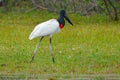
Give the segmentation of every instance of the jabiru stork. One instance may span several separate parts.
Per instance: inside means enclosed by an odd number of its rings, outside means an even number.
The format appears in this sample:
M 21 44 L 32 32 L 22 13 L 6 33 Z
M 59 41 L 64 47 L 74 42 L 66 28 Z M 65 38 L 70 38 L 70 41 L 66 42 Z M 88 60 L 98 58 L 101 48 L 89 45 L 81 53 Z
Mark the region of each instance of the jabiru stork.
M 57 32 L 61 31 L 61 29 L 65 26 L 65 22 L 64 17 L 72 26 L 73 24 L 72 23 L 66 14 L 66 11 L 65 10 L 61 10 L 60 13 L 60 15 L 58 19 L 51 19 L 47 21 L 41 23 L 37 25 L 31 33 L 29 37 L 30 40 L 35 39 L 33 38 L 41 37 L 39 41 L 36 46 L 35 50 L 34 51 L 34 56 L 33 54 L 32 58 L 30 62 L 32 62 L 33 61 L 38 49 L 40 44 L 42 40 L 45 36 L 50 36 L 50 50 L 52 58 L 53 63 L 54 61 L 54 56 L 52 52 L 52 35 Z

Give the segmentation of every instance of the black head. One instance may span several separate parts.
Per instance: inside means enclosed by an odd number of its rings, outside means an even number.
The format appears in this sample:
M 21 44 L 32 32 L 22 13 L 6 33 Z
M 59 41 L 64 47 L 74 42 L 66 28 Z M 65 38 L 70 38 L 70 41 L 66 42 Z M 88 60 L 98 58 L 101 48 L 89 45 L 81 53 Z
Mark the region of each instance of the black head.
M 64 16 L 66 14 L 65 10 L 61 10 L 60 13 L 61 16 Z
M 60 16 L 65 18 L 71 25 L 73 25 L 69 18 L 68 17 L 65 10 L 61 10 L 60 12 Z

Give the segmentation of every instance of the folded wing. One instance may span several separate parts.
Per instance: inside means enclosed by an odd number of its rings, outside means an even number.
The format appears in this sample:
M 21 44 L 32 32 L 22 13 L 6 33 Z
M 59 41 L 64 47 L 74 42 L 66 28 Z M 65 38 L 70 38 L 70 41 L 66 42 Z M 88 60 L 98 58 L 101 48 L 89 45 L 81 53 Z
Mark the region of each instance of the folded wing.
M 50 20 L 49 20 L 45 22 L 38 24 L 31 33 L 29 37 L 30 41 L 31 40 L 35 38 L 43 36 L 47 36 L 52 35 L 52 34 L 60 31 L 59 24 L 59 23 L 56 19 L 52 19 Z

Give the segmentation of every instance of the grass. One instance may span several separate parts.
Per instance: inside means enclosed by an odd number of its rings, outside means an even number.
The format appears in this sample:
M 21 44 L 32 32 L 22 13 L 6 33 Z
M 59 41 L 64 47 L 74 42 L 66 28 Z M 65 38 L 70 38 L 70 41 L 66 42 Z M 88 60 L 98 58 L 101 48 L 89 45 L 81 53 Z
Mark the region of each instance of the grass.
M 32 57 L 35 46 L 39 39 L 35 39 L 31 41 L 28 38 L 35 25 L 41 22 L 48 20 L 52 18 L 57 18 L 58 14 L 54 14 L 44 11 L 35 11 L 37 12 L 23 13 L 25 14 L 12 13 L 4 14 L 0 13 L 1 18 L 0 21 L 0 75 L 14 75 L 16 74 L 21 77 L 25 77 L 25 75 L 31 75 L 35 76 L 41 74 L 49 75 L 49 74 L 53 75 L 57 75 L 58 77 L 51 77 L 56 79 L 59 77 L 58 75 L 63 75 L 67 74 L 71 75 L 96 74 L 120 74 L 120 30 L 120 22 L 118 22 L 110 21 L 107 17 L 103 17 L 99 15 L 91 16 L 81 16 L 77 14 L 73 14 L 69 15 L 74 24 L 74 26 L 69 25 L 66 21 L 66 26 L 64 27 L 60 33 L 56 34 L 53 35 L 52 43 L 53 47 L 53 51 L 55 56 L 55 62 L 53 65 L 51 58 L 51 56 L 49 50 L 49 37 L 44 38 L 44 39 L 41 44 L 37 54 L 34 61 L 32 63 L 28 63 Z M 98 77 L 100 76 L 94 78 L 97 80 L 101 80 L 101 78 L 104 80 L 104 77 Z M 69 78 L 71 76 L 65 77 Z

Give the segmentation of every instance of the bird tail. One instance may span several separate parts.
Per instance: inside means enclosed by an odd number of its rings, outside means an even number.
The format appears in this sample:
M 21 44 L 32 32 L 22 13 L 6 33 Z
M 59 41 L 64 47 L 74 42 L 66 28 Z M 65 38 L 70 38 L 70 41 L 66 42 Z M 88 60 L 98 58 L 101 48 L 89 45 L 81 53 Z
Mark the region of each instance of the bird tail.
M 32 34 L 32 32 L 29 37 L 29 40 L 32 40 L 34 38 Z
M 33 39 L 30 35 L 29 38 L 29 40 L 32 40 Z
M 32 32 L 29 37 L 29 40 L 31 40 L 38 37 L 40 35 L 38 35 L 34 32 Z

